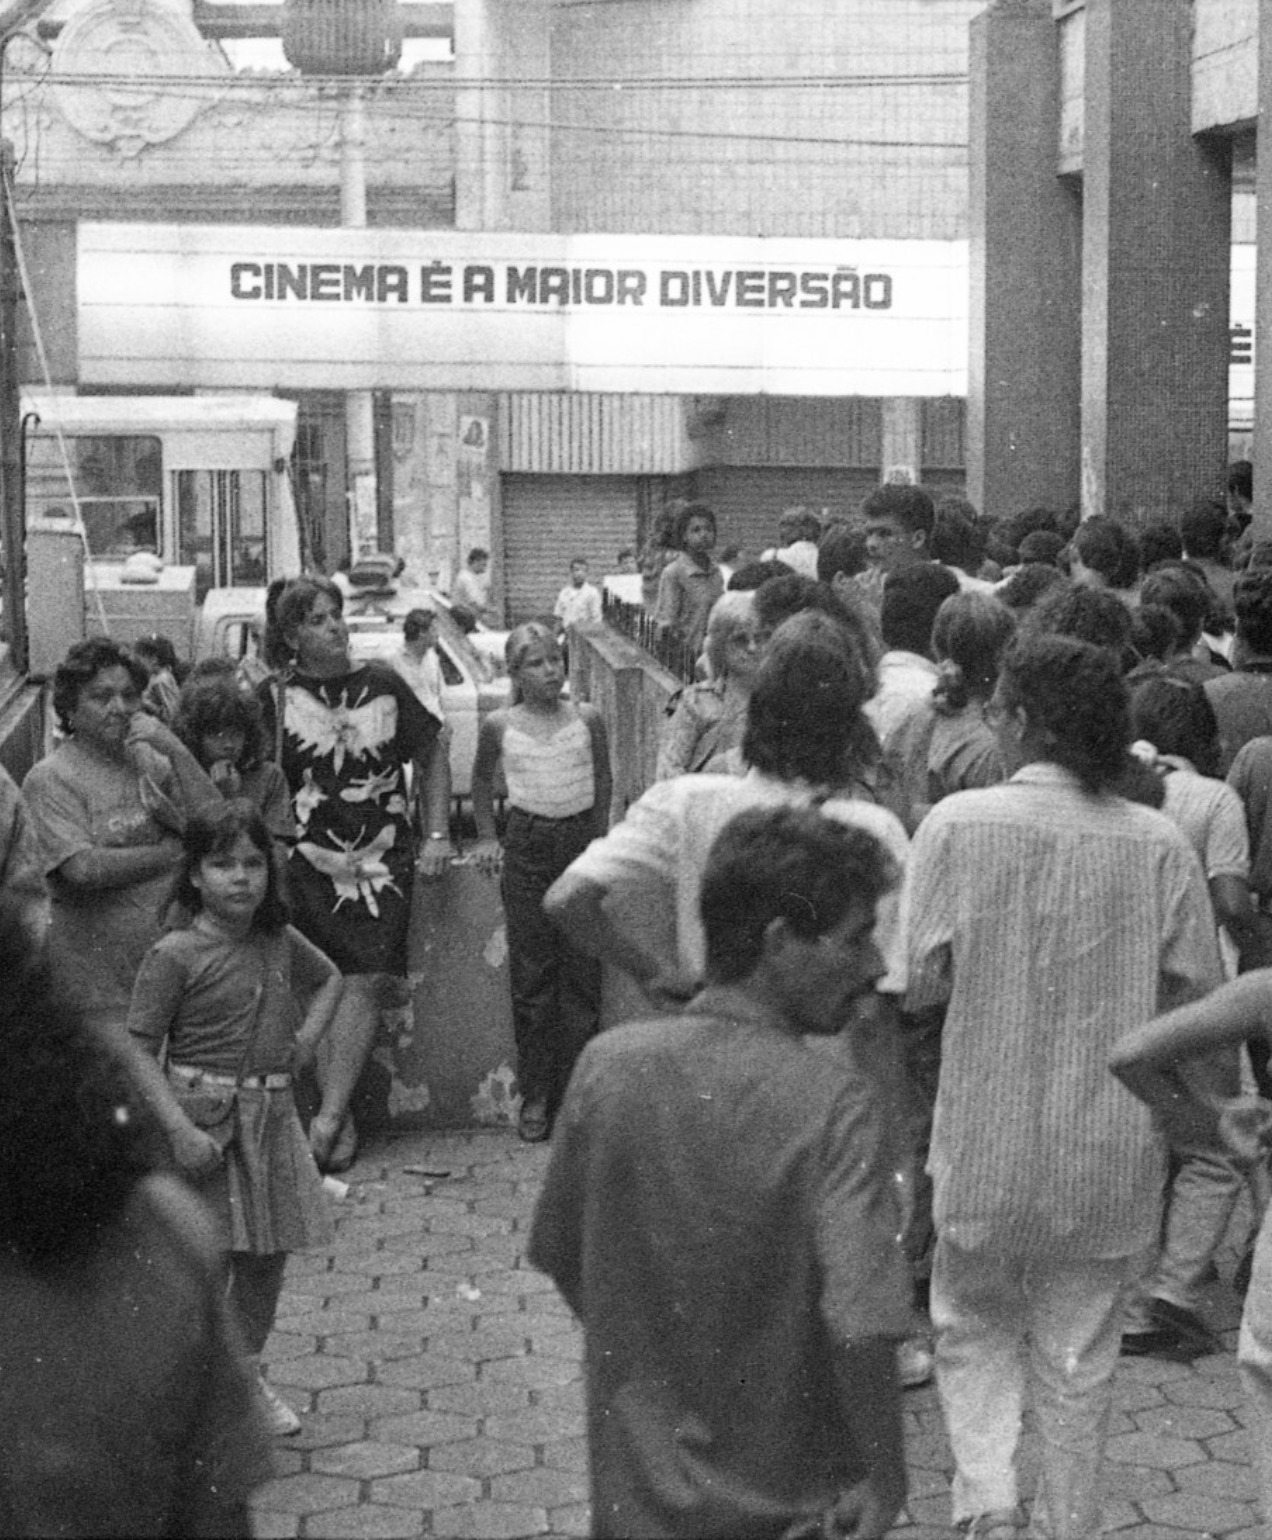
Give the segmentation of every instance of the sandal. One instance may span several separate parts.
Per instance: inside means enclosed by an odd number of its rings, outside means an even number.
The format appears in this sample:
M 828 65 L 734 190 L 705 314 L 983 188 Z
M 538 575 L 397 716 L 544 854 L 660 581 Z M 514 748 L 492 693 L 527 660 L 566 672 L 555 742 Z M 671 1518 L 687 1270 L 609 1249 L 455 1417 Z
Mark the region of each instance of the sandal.
M 518 1132 L 522 1142 L 533 1143 L 544 1142 L 549 1138 L 550 1130 L 546 1102 L 540 1099 L 524 1101 L 518 1119 Z

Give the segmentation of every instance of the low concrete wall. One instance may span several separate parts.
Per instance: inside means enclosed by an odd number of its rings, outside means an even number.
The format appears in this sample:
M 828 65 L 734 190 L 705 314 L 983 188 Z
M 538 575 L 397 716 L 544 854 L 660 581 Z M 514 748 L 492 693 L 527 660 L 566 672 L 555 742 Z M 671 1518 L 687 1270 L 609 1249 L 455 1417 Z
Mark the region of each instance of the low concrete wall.
M 600 711 L 607 729 L 614 776 L 613 818 L 618 819 L 653 781 L 660 737 L 669 700 L 681 687 L 680 681 L 629 639 L 601 624 L 574 630 L 570 646 L 570 683 L 573 699 L 591 702 Z
M 402 1010 L 386 1014 L 373 1065 L 363 1086 L 367 1126 L 458 1127 L 512 1122 L 518 1109 L 505 925 L 496 882 L 459 863 L 437 882 L 416 881 L 408 952 L 413 1002 Z M 602 625 L 575 632 L 569 648 L 572 698 L 592 702 L 606 720 L 614 770 L 613 818 L 617 820 L 652 780 L 665 707 L 680 683 L 633 643 Z M 602 1017 L 605 1026 L 650 1009 L 631 979 L 607 969 Z M 654 925 L 659 917 L 641 917 Z

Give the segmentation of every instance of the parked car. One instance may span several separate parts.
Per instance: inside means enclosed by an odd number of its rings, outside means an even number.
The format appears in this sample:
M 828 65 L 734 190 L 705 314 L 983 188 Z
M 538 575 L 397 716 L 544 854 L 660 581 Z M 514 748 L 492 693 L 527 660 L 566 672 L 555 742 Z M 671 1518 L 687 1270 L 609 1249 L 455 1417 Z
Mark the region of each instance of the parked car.
M 449 753 L 453 793 L 457 798 L 469 796 L 479 723 L 484 716 L 509 702 L 511 685 L 503 660 L 503 644 L 507 633 L 485 630 L 467 636 L 451 615 L 449 599 L 428 589 L 399 588 L 388 583 L 381 587 L 346 590 L 344 613 L 349 630 L 351 656 L 358 662 L 377 659 L 388 664 L 403 642 L 402 623 L 409 610 L 424 607 L 438 614 L 437 651 L 443 680 L 442 703 L 451 738 Z M 237 660 L 255 655 L 265 603 L 264 588 L 223 588 L 208 591 L 197 622 L 195 658 L 221 655 Z

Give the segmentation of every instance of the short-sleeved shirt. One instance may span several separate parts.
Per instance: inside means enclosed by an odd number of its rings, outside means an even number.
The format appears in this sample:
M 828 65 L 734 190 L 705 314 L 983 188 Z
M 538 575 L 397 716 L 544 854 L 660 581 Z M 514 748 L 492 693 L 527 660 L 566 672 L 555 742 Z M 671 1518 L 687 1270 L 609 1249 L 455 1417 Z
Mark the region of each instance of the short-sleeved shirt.
M 867 1471 L 848 1429 L 834 1379 L 834 1349 L 841 1344 L 902 1337 L 910 1329 L 909 1288 L 877 1101 L 844 1065 L 775 1027 L 740 990 L 712 988 L 679 1018 L 614 1028 L 589 1044 L 576 1068 L 560 1114 L 530 1240 L 529 1259 L 553 1277 L 584 1325 L 594 1534 L 613 1537 L 780 1534 L 795 1520 L 817 1513 Z
M 1243 805 L 1252 859 L 1250 878 L 1251 889 L 1265 902 L 1272 894 L 1272 737 L 1262 736 L 1252 740 L 1239 751 L 1228 774 L 1228 782 L 1237 793 Z
M 313 994 L 333 974 L 332 964 L 316 947 L 290 925 L 277 935 L 255 935 L 237 942 L 194 926 L 166 934 L 146 955 L 138 974 L 129 1015 L 129 1031 L 157 1056 L 166 1040 L 171 1061 L 221 1074 L 267 1074 L 288 1070 L 301 1019 L 297 995 Z
M 997 784 L 1005 779 L 1005 766 L 996 736 L 986 721 L 981 703 L 973 701 L 961 708 L 951 711 L 937 710 L 928 747 L 927 761 L 929 805 L 956 791 L 983 788 Z
M 698 906 L 702 878 L 710 848 L 725 823 L 747 808 L 817 804 L 825 815 L 867 831 L 880 841 L 900 870 L 904 868 L 909 842 L 901 822 L 885 808 L 856 798 L 834 797 L 821 802 L 819 790 L 801 783 L 784 782 L 751 769 L 745 776 L 710 774 L 687 775 L 654 784 L 629 808 L 623 820 L 595 842 L 572 864 L 570 871 L 608 888 L 665 891 L 673 895 L 675 940 L 680 968 L 697 979 L 705 971 L 705 940 Z M 889 969 L 879 988 L 891 993 L 905 989 L 904 957 L 896 892 L 879 900 L 876 939 Z
M 741 694 L 731 695 L 721 679 L 686 686 L 674 699 L 670 718 L 663 728 L 656 765 L 655 779 L 665 780 L 680 774 L 697 773 L 707 768 L 712 760 L 740 746 L 745 733 L 747 701 Z
M 30 770 L 23 784 L 23 795 L 40 839 L 51 896 L 50 957 L 60 985 L 77 1005 L 95 1018 L 123 1025 L 137 969 L 161 930 L 160 916 L 173 881 L 169 872 L 127 886 L 80 892 L 64 882 L 59 871 L 71 857 L 96 850 L 157 846 L 165 832 L 144 805 L 138 775 L 129 765 L 94 753 L 68 738 Z M 164 790 L 176 794 L 176 780 Z
M 1241 798 L 1226 782 L 1182 768 L 1171 770 L 1165 777 L 1163 811 L 1180 827 L 1198 855 L 1208 879 L 1230 876 L 1246 880 L 1250 874 L 1249 841 Z
M 1242 668 L 1206 682 L 1203 687 L 1214 710 L 1219 730 L 1221 768 L 1225 774 L 1242 746 L 1256 737 L 1272 734 L 1272 662 L 1258 664 L 1258 668 Z
M 577 587 L 571 583 L 561 589 L 552 612 L 564 628 L 583 623 L 600 623 L 603 615 L 601 590 L 587 582 Z
M 1222 981 L 1213 913 L 1200 862 L 1182 833 L 1166 815 L 1111 795 L 1088 796 L 1070 773 L 1053 764 L 1030 764 L 1000 787 L 954 794 L 932 809 L 914 837 L 905 906 L 912 1005 L 917 1009 L 948 998 L 930 1159 L 937 1230 L 967 1249 L 998 1247 L 1010 1255 L 1129 1256 L 1155 1240 L 1163 1179 L 1162 1148 L 1147 1111 L 1107 1070 L 1112 1045 L 1129 1026 L 1158 1014 L 1165 1002 L 1201 996 Z
M 713 562 L 703 568 L 686 553 L 681 552 L 665 566 L 660 577 L 655 612 L 656 621 L 692 650 L 698 649 L 705 638 L 710 611 L 725 589 L 720 569 Z

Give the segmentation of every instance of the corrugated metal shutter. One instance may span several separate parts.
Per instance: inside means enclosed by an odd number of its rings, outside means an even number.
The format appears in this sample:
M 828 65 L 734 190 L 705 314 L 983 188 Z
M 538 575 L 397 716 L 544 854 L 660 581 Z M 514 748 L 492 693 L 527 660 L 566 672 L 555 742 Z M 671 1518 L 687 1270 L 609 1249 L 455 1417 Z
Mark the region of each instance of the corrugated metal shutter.
M 819 467 L 743 467 L 731 466 L 700 470 L 695 477 L 695 496 L 710 505 L 717 515 L 718 533 L 717 552 L 733 545 L 741 547 L 746 559 L 754 559 L 777 542 L 777 524 L 782 509 L 793 504 L 807 504 L 816 509 L 845 514 L 854 513 L 865 496 L 879 484 L 878 470 Z
M 591 580 L 596 583 L 613 568 L 619 548 L 636 545 L 640 480 L 636 477 L 503 475 L 502 482 L 505 582 L 509 615 L 512 625 L 551 612 L 559 591 L 569 579 L 569 563 L 576 555 L 588 559 Z

